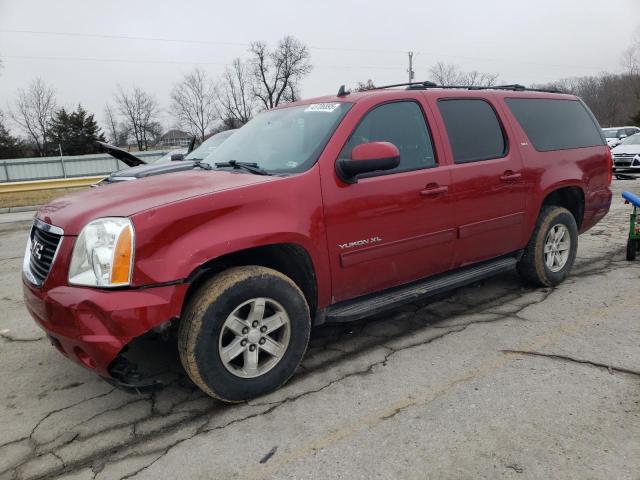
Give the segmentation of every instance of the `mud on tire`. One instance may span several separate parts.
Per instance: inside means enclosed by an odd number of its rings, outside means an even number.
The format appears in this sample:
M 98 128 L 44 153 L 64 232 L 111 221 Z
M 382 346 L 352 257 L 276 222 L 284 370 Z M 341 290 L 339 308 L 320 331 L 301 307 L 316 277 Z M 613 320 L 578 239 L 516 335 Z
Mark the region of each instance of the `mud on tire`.
M 307 348 L 311 327 L 309 308 L 302 292 L 290 278 L 272 269 L 256 266 L 233 267 L 217 275 L 201 286 L 189 301 L 184 310 L 178 332 L 178 343 L 181 362 L 191 379 L 208 395 L 229 402 L 238 402 L 250 399 L 277 389 L 289 379 L 299 364 Z M 286 333 L 283 326 L 277 327 L 282 334 L 274 339 L 267 336 L 279 334 L 267 331 L 274 326 L 273 319 L 277 312 L 283 312 L 288 324 Z M 266 348 L 275 344 L 283 347 L 273 357 Z M 234 357 L 229 352 L 234 343 L 237 349 L 245 349 Z M 257 358 L 258 366 L 263 359 L 263 373 L 253 367 Z M 264 319 L 264 324 L 257 321 L 261 312 Z M 256 356 L 250 358 L 249 347 Z M 249 365 L 245 371 L 243 361 Z
M 555 286 L 565 280 L 573 265 L 577 253 L 578 239 L 577 225 L 574 217 L 566 208 L 554 206 L 544 206 L 541 210 L 532 235 L 517 266 L 518 273 L 526 280 L 538 286 Z M 564 248 L 566 242 L 569 242 L 566 258 L 563 251 L 558 251 L 559 257 L 550 260 L 549 254 L 557 252 L 559 248 Z M 561 241 L 554 243 L 552 229 L 556 232 L 564 232 Z

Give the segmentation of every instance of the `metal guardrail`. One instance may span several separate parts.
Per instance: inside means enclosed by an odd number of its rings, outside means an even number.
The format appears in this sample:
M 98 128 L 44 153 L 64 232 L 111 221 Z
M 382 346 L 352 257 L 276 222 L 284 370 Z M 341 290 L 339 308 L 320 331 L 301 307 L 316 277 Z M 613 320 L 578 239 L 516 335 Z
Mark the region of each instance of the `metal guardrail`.
M 8 182 L 19 182 L 37 180 L 74 178 L 96 176 L 106 176 L 115 171 L 127 168 L 125 164 L 106 154 L 92 154 L 94 155 L 43 157 L 39 157 L 19 159 L 0 160 L 0 184 Z M 155 151 L 136 152 L 135 155 L 148 162 L 152 162 L 170 150 Z
M 52 179 L 16 182 L 0 182 L 0 194 L 25 192 L 43 190 L 47 190 L 65 188 L 71 188 L 86 187 L 94 184 L 105 178 L 105 174 L 100 176 L 78 177 L 63 179 Z

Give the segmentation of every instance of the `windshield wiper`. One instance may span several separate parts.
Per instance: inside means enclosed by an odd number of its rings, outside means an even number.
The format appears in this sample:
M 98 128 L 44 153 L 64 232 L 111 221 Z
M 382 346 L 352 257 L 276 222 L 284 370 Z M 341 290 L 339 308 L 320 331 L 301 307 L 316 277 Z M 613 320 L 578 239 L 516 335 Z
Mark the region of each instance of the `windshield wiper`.
M 231 160 L 227 162 L 214 163 L 217 168 L 231 167 L 235 169 L 243 169 L 252 173 L 260 175 L 269 175 L 271 174 L 259 167 L 257 163 L 251 162 L 239 162 L 235 160 Z
M 191 159 L 194 163 L 194 168 L 197 167 L 201 168 L 205 170 L 211 170 L 212 168 L 213 167 L 209 164 L 205 162 L 204 164 L 202 161 L 202 159 Z

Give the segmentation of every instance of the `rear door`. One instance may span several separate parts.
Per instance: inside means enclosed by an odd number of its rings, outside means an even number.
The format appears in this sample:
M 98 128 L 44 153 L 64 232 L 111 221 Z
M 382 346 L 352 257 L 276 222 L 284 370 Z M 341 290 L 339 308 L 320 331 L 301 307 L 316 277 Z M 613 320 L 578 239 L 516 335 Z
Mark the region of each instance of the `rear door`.
M 500 119 L 496 105 L 489 98 L 443 97 L 433 99 L 433 108 L 441 117 L 446 138 L 447 152 L 452 161 L 452 186 L 451 191 L 455 205 L 459 241 L 456 247 L 455 266 L 462 266 L 512 252 L 522 247 L 523 242 L 526 198 L 527 188 L 523 180 L 523 166 L 518 147 L 509 144 L 509 126 Z

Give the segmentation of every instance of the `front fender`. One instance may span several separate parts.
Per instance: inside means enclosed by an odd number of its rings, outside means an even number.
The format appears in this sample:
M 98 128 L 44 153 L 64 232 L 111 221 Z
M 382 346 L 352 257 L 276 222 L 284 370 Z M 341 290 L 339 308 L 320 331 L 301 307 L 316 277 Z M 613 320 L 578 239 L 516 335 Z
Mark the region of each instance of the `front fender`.
M 330 295 L 330 283 L 322 205 L 317 167 L 305 173 L 272 181 L 186 200 L 143 212 L 133 217 L 136 234 L 136 254 L 133 279 L 134 286 L 159 284 L 184 280 L 195 270 L 202 265 L 221 256 L 260 246 L 285 243 L 299 245 L 307 251 L 313 264 L 318 284 L 318 300 L 321 302 Z

